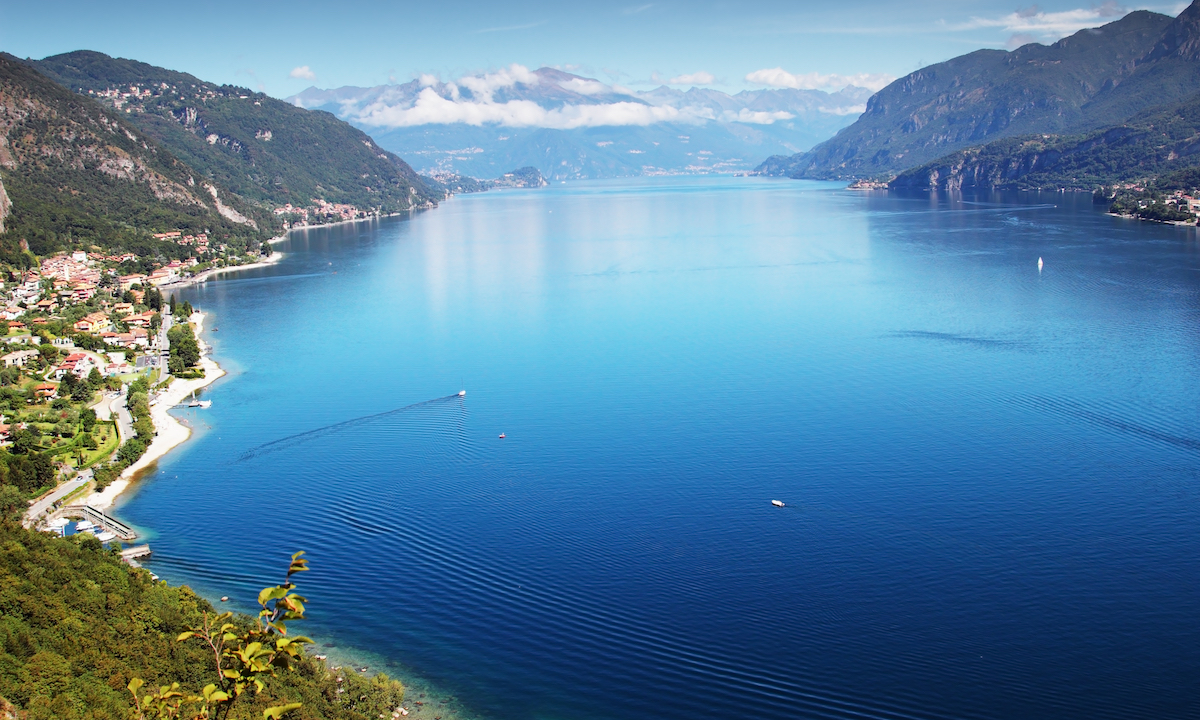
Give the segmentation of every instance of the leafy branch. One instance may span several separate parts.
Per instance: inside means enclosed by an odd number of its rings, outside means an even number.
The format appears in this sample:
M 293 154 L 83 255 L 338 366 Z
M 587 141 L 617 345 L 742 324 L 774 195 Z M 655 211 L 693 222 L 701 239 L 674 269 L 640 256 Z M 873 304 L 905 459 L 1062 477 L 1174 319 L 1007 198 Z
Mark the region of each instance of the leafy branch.
M 177 643 L 199 638 L 208 648 L 215 663 L 216 681 L 205 686 L 198 695 L 182 691 L 178 683 L 161 686 L 154 691 L 138 696 L 145 683 L 139 678 L 133 678 L 127 686 L 135 701 L 135 720 L 225 720 L 240 697 L 250 689 L 256 695 L 264 689 L 266 678 L 275 676 L 278 670 L 290 671 L 294 660 L 302 657 L 304 645 L 313 642 L 305 636 L 288 637 L 287 623 L 304 619 L 306 599 L 294 592 L 296 585 L 290 581 L 294 574 L 309 570 L 302 551 L 292 555 L 284 584 L 262 589 L 257 597 L 261 610 L 254 622 L 245 628 L 233 622 L 233 613 L 205 614 L 200 625 L 182 633 L 176 639 Z M 268 707 L 263 713 L 264 720 L 278 720 L 290 711 L 301 707 L 301 702 Z

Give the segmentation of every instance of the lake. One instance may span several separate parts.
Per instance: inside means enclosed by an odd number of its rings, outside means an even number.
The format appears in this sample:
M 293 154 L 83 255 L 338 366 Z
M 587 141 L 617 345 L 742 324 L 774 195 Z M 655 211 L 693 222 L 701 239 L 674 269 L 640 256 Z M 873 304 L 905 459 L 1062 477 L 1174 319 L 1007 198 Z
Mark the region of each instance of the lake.
M 205 393 L 212 409 L 181 414 L 198 429 L 115 512 L 148 532 L 157 574 L 248 611 L 258 588 L 279 581 L 291 551 L 307 550 L 314 570 L 299 578 L 321 653 L 402 674 L 425 716 L 508 719 L 711 718 L 1179 718 L 1200 715 L 1200 248 L 1195 230 L 1109 218 L 1084 195 L 1018 194 L 966 199 L 849 191 L 832 184 L 750 178 L 686 177 L 583 183 L 455 197 L 431 213 L 293 233 L 281 263 L 180 293 L 209 314 L 207 338 L 229 374 Z

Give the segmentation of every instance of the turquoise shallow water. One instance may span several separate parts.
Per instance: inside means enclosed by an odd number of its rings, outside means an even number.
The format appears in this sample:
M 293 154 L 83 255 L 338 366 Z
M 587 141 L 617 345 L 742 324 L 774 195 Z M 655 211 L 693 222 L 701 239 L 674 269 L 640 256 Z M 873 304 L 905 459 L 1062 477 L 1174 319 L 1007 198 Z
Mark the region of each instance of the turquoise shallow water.
M 455 713 L 495 718 L 755 717 L 908 718 L 1156 718 L 1200 716 L 1200 535 L 1200 389 L 1200 259 L 1195 231 L 1110 219 L 1084 199 L 1055 194 L 959 199 L 860 194 L 824 184 L 738 178 L 678 178 L 568 185 L 456 198 L 421 216 L 294 234 L 281 264 L 189 290 L 184 296 L 211 314 L 209 338 L 230 375 L 207 392 L 213 408 L 187 416 L 201 430 L 117 511 L 151 533 L 156 573 L 244 605 L 295 549 L 309 550 L 314 569 L 303 581 L 321 641 L 403 669 L 453 698 Z

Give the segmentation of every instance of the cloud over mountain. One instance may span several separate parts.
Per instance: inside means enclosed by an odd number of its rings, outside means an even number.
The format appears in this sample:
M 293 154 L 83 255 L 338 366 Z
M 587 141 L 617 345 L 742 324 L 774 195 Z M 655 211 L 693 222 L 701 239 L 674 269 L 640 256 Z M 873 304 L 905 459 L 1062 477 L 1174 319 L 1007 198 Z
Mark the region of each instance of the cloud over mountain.
M 786 71 L 781 67 L 753 71 L 745 76 L 745 80 L 750 83 L 769 87 L 819 90 L 841 88 L 849 86 L 863 87 L 875 91 L 883 88 L 894 80 L 894 76 L 881 73 L 863 73 L 851 75 L 830 74 L 826 75 L 814 72 L 802 74 L 793 74 Z
M 644 126 L 660 123 L 702 124 L 711 121 L 752 125 L 768 125 L 796 117 L 795 107 L 751 107 L 758 97 L 752 93 L 733 96 L 694 87 L 716 80 L 710 73 L 700 71 L 670 79 L 669 84 L 690 84 L 694 88 L 686 93 L 664 87 L 654 91 L 639 92 L 550 68 L 533 71 L 517 63 L 493 72 L 462 77 L 447 83 L 427 74 L 409 83 L 368 89 L 329 91 L 309 90 L 291 99 L 302 107 L 317 107 L 336 102 L 339 116 L 368 128 L 390 129 L 449 124 L 566 130 L 601 127 Z M 835 115 L 861 113 L 861 99 L 832 102 L 823 92 L 804 108 Z M 853 76 L 840 83 L 844 87 L 861 76 Z M 786 84 L 782 87 L 800 87 L 799 83 Z

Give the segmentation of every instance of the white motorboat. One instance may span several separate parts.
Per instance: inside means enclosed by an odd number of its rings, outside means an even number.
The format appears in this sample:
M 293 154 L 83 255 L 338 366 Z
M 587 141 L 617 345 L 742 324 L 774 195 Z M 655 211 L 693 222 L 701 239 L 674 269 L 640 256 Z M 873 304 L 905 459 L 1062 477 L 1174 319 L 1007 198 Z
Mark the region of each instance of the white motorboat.
M 110 542 L 118 537 L 116 534 L 110 531 L 104 531 L 97 534 L 97 539 L 104 543 Z
M 771 504 L 776 507 L 785 507 L 785 503 L 783 501 L 777 500 L 771 500 Z
M 76 532 L 82 532 L 89 531 L 96 527 L 95 524 L 90 521 L 85 519 L 77 522 L 74 528 Z

